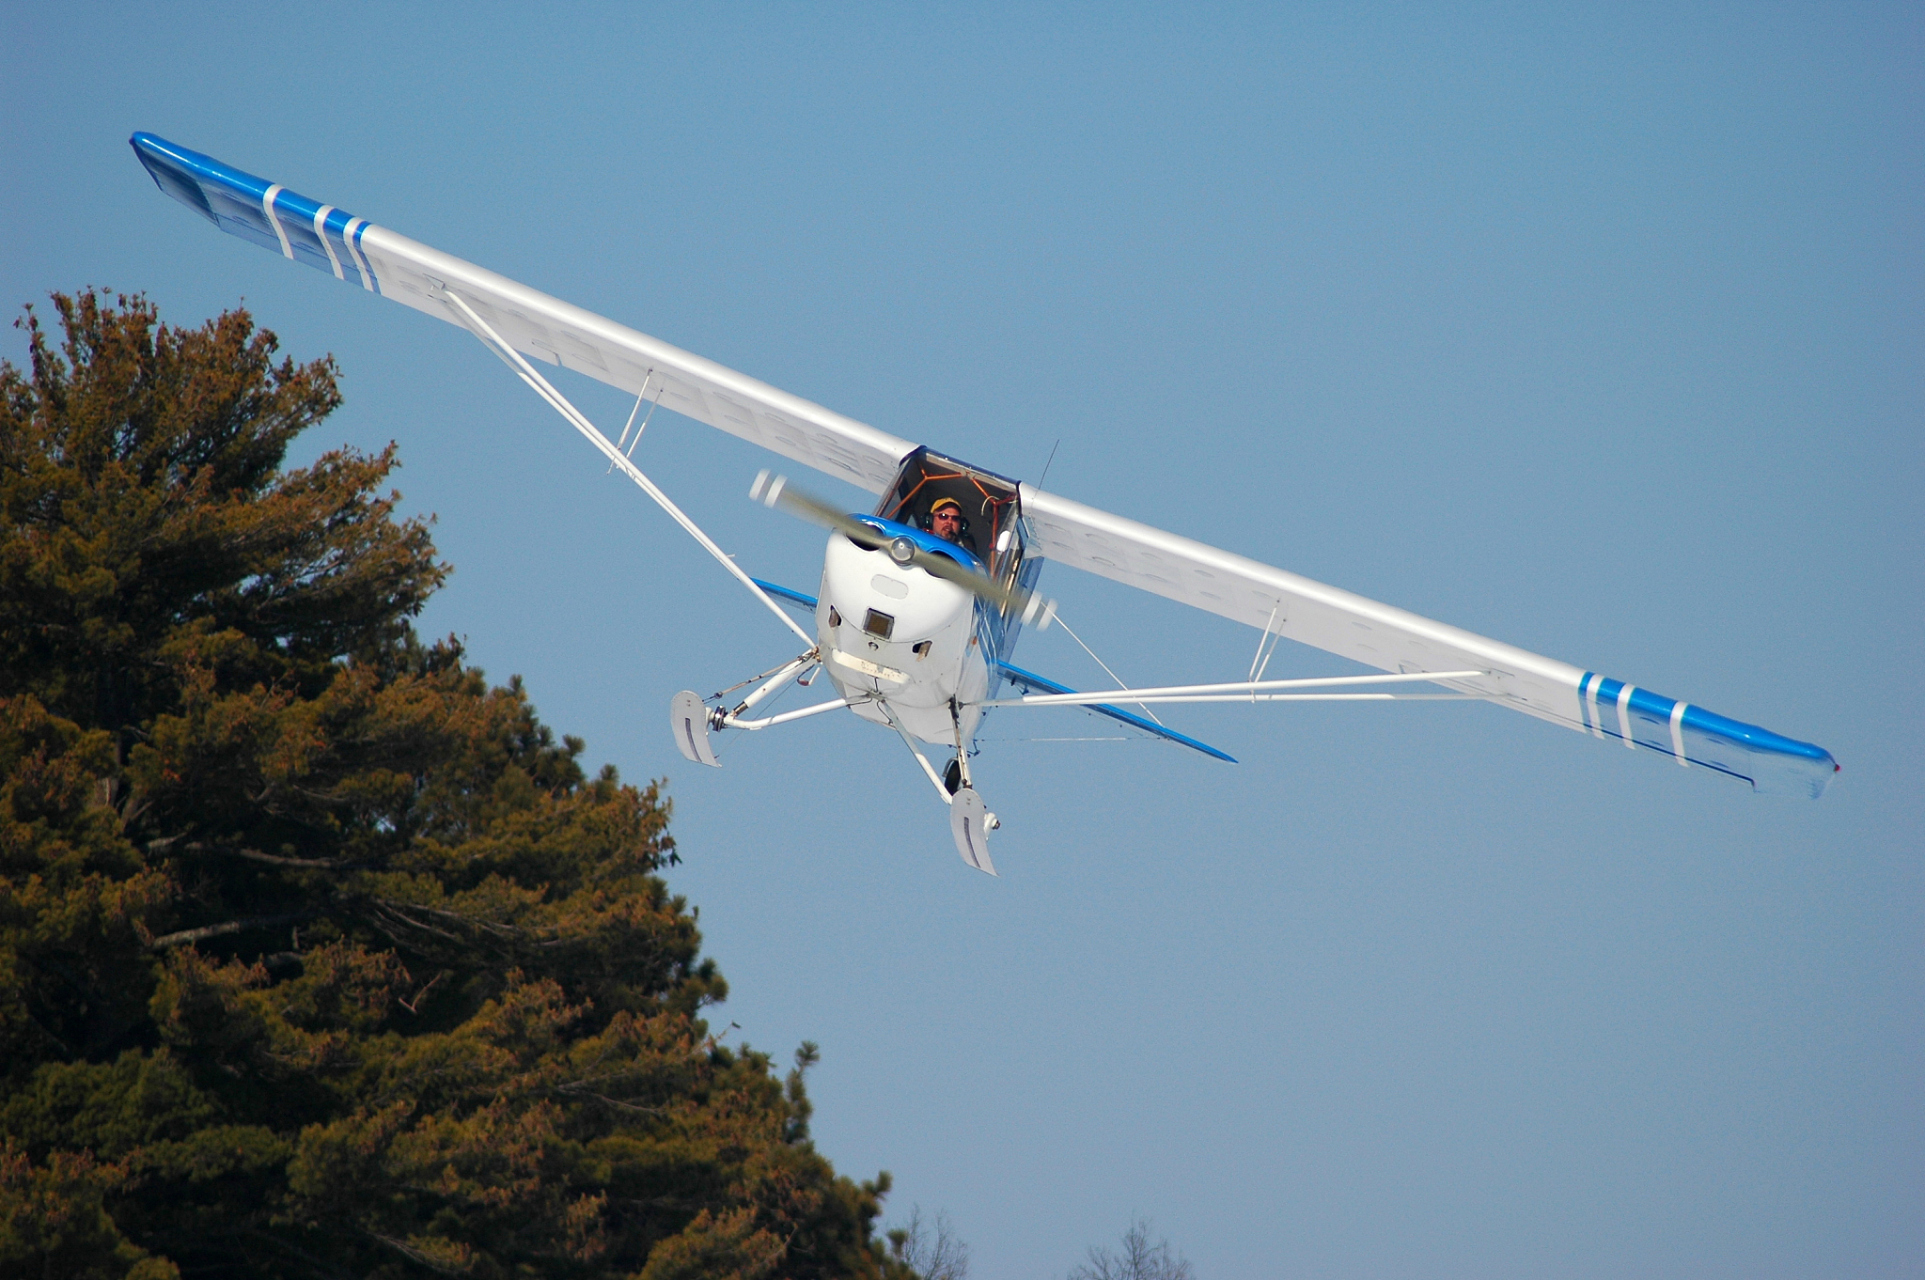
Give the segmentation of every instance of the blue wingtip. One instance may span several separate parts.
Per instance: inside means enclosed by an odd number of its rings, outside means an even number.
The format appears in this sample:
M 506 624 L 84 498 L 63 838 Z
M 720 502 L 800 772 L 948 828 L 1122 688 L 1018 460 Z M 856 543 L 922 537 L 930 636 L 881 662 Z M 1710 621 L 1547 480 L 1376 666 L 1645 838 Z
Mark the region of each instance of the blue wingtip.
M 337 208 L 321 203 L 143 130 L 131 135 L 129 145 L 161 191 L 213 222 L 217 227 L 247 241 L 375 292 L 381 285 L 359 243 L 368 223 Z
M 145 132 L 136 132 L 128 140 L 139 160 L 161 191 L 218 225 L 220 220 L 198 182 L 191 175 L 191 159 L 206 159 L 172 146 L 156 136 Z
M 1673 756 L 1679 763 L 1708 768 L 1750 782 L 1756 792 L 1820 797 L 1841 768 L 1828 750 L 1588 671 L 1578 685 L 1582 726 L 1595 734 Z

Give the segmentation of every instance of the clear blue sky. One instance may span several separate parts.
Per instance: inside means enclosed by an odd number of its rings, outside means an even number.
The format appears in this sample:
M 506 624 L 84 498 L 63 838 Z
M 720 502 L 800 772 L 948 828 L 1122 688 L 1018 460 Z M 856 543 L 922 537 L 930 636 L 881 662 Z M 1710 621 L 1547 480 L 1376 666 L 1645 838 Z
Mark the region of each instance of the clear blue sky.
M 1925 1274 L 1922 919 L 1925 324 L 1925 27 L 1915 6 L 1123 8 L 668 6 L 125 6 L 13 3 L 0 10 L 0 296 L 16 304 L 87 284 L 147 292 L 182 324 L 245 300 L 294 356 L 337 355 L 348 403 L 303 449 L 400 442 L 402 488 L 458 571 L 425 626 L 460 633 L 493 677 L 523 673 L 547 719 L 634 780 L 668 776 L 687 892 L 735 993 L 718 1018 L 763 1048 L 819 1040 L 817 1139 L 846 1173 L 895 1172 L 892 1212 L 945 1210 L 974 1251 L 976 1280 L 1055 1276 L 1143 1212 L 1212 1280 L 1254 1276 L 1864 1276 Z M 1828 747 L 1846 770 L 1824 801 L 1794 803 L 1484 706 L 1192 709 L 1172 718 L 1243 760 L 1235 767 L 1152 743 L 991 742 L 977 775 L 1001 814 L 996 881 L 968 871 L 897 742 L 858 723 L 818 720 L 741 743 L 709 774 L 676 755 L 665 722 L 674 690 L 718 688 L 786 657 L 791 641 L 469 338 L 219 234 L 153 188 L 125 141 L 150 129 L 907 437 L 1031 480 L 1060 438 L 1049 488 Z M 821 539 L 744 497 L 763 455 L 667 415 L 637 457 L 750 567 L 808 589 Z M 1255 634 L 1060 568 L 1045 579 L 1069 619 L 1128 680 L 1224 678 L 1246 670 Z M 1029 637 L 1019 659 L 1073 684 L 1099 677 L 1064 635 Z M 1071 714 L 988 727 L 985 736 L 1102 734 L 1102 723 Z M 1286 645 L 1272 672 L 1324 674 L 1344 665 Z M 619 423 L 615 394 L 568 380 L 589 413 Z

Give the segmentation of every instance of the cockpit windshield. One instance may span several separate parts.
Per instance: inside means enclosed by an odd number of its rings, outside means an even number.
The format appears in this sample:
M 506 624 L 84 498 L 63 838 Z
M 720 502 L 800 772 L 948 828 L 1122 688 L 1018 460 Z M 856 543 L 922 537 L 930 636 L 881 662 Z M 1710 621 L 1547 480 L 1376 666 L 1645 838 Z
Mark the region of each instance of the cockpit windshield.
M 874 514 L 943 539 L 973 554 L 987 565 L 991 578 L 1013 583 L 1022 559 L 1018 486 L 1010 480 L 919 448 L 906 459 L 896 479 Z

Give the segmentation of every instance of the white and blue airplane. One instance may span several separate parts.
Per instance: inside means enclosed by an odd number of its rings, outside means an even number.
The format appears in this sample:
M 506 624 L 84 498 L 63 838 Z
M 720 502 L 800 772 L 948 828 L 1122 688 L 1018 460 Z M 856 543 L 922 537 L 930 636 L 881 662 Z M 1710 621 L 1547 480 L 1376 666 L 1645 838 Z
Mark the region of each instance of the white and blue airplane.
M 898 733 L 949 811 L 955 844 L 968 865 L 993 875 L 987 833 L 1000 825 L 975 789 L 970 764 L 985 711 L 1075 705 L 1227 762 L 1231 756 L 1158 723 L 1150 706 L 1174 703 L 1427 700 L 1480 700 L 1748 782 L 1758 791 L 1819 797 L 1840 767 L 1824 749 L 1099 510 L 911 443 L 344 212 L 144 132 L 130 143 L 161 190 L 229 233 L 470 331 L 677 522 L 796 635 L 801 654 L 708 699 L 686 691 L 672 699 L 670 727 L 688 759 L 717 767 L 713 735 L 725 730 L 755 731 L 842 709 Z M 1045 559 L 1081 569 L 1259 628 L 1259 645 L 1246 679 L 1210 684 L 1077 692 L 1011 663 L 1023 626 L 1048 627 L 1055 606 L 1034 592 Z M 816 596 L 758 580 L 741 570 L 631 459 L 650 416 L 663 406 L 881 496 L 873 513 L 841 513 L 764 470 L 750 496 L 831 528 Z M 571 369 L 636 396 L 627 424 L 613 440 L 559 393 L 530 360 Z M 1270 655 L 1286 637 L 1383 673 L 1266 681 Z M 755 708 L 792 681 L 807 686 L 825 672 L 837 696 L 796 711 L 758 716 Z M 923 746 L 950 756 L 939 771 Z

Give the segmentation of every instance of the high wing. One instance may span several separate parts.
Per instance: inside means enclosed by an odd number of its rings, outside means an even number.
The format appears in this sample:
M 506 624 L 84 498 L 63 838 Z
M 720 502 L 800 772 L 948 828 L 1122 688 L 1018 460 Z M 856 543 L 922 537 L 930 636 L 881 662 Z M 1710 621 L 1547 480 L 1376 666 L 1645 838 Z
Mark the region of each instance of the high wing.
M 1089 571 L 1391 673 L 1459 672 L 1438 684 L 1631 747 L 1642 746 L 1749 781 L 1756 790 L 1819 796 L 1839 767 L 1824 749 L 1435 621 L 1023 484 L 1020 491 L 1029 554 Z M 567 367 L 878 494 L 892 483 L 911 443 L 351 215 L 146 133 L 135 133 L 130 144 L 160 189 L 230 233 L 471 331 L 465 308 L 525 356 Z
M 1749 781 L 1757 791 L 1820 796 L 1839 767 L 1826 750 L 1663 696 L 1034 488 L 1024 484 L 1020 504 L 1030 528 L 1030 547 L 1043 556 L 1392 673 L 1480 671 L 1474 678 L 1441 680 L 1437 683 L 1579 730 L 1668 753 L 1681 765 L 1700 765 Z
M 461 327 L 469 327 L 446 298 L 455 292 L 513 347 L 525 355 L 580 372 L 878 494 L 894 479 L 901 461 L 915 446 L 894 436 L 440 251 L 144 132 L 129 141 L 162 191 L 239 237 Z

